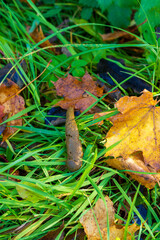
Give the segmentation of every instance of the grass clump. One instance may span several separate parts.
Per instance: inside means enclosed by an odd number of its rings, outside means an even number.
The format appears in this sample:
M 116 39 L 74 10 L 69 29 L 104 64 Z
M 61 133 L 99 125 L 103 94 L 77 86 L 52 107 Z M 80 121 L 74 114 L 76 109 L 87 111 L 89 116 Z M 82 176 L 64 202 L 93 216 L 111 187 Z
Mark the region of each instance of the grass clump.
M 104 43 L 98 32 L 103 33 L 108 27 L 105 16 L 97 8 L 92 17 L 90 23 L 82 21 L 79 14 L 79 8 L 77 4 L 69 1 L 50 3 L 50 1 L 39 1 L 35 4 L 30 0 L 28 0 L 29 5 L 16 0 L 7 2 L 0 0 L 1 27 L 0 42 L 1 68 L 10 62 L 21 70 L 28 86 L 21 92 L 26 104 L 26 109 L 18 117 L 23 118 L 24 123 L 0 148 L 0 239 L 29 240 L 38 240 L 48 232 L 57 229 L 64 223 L 65 238 L 69 239 L 69 235 L 75 232 L 75 240 L 78 229 L 82 229 L 79 219 L 85 209 L 92 207 L 101 195 L 108 195 L 114 203 L 117 212 L 116 219 L 130 224 L 134 218 L 133 210 L 141 220 L 141 226 L 137 239 L 159 239 L 159 187 L 157 186 L 151 191 L 138 185 L 138 183 L 132 180 L 124 172 L 107 167 L 103 157 L 106 151 L 103 144 L 105 136 L 110 126 L 105 124 L 100 127 L 94 124 L 93 114 L 85 115 L 85 111 L 76 118 L 84 151 L 83 166 L 79 171 L 72 173 L 67 170 L 65 166 L 66 155 L 65 132 L 65 126 L 53 126 L 45 124 L 45 118 L 49 110 L 58 100 L 52 81 L 56 81 L 60 77 L 65 76 L 68 72 L 79 77 L 86 71 L 95 77 L 97 65 L 100 59 L 110 55 L 124 60 L 129 69 L 135 66 L 132 73 L 139 76 L 152 84 L 155 97 L 159 95 L 158 81 L 159 65 L 159 47 L 146 40 L 140 35 L 130 34 L 139 38 L 125 43 L 120 43 L 116 40 L 111 43 Z M 41 26 L 46 37 L 36 44 L 30 36 L 30 32 L 33 32 L 37 25 Z M 118 112 L 113 106 L 105 102 L 103 97 L 97 101 L 102 111 L 114 109 L 113 115 Z M 147 220 L 146 222 L 136 208 L 139 203 L 144 204 L 147 209 Z M 55 45 L 51 47 L 39 47 L 47 40 L 52 41 L 55 37 Z M 22 69 L 20 63 L 23 58 L 27 62 L 27 73 Z M 62 52 L 58 55 L 52 52 L 52 48 L 57 49 L 62 47 L 67 56 Z M 70 21 L 63 28 L 57 27 L 66 19 Z M 136 57 L 133 49 L 142 49 L 143 55 L 139 51 Z M 123 96 L 131 93 L 122 89 Z M 85 62 L 80 61 L 78 67 L 75 62 L 79 60 L 84 60 Z M 117 26 L 111 29 L 119 30 Z M 128 220 L 125 213 L 129 213 Z M 111 89 L 116 90 L 116 86 Z

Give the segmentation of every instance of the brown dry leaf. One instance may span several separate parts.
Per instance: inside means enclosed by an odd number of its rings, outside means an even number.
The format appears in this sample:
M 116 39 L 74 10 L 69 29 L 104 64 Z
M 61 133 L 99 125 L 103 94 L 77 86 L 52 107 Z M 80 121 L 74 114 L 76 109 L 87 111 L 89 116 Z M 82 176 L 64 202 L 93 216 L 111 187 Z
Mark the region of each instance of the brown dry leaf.
M 101 97 L 103 94 L 103 88 L 99 88 L 96 84 L 96 83 L 88 73 L 84 73 L 86 74 L 83 76 L 81 81 L 69 74 L 66 78 L 59 78 L 57 82 L 54 83 L 55 87 L 56 87 L 57 95 L 65 97 L 64 98 L 64 100 L 62 100 L 55 105 L 59 106 L 64 109 L 68 109 L 69 107 L 73 107 L 74 109 L 79 110 L 82 112 L 87 109 L 90 105 L 96 102 L 96 99 L 89 95 L 86 91 L 87 91 L 96 96 L 97 97 Z
M 19 90 L 19 89 L 18 85 L 14 83 L 10 80 L 8 80 L 8 86 L 1 84 L 0 89 L 0 110 L 2 107 L 3 111 L 3 114 L 8 116 L 8 118 L 13 116 L 24 109 L 25 107 L 25 103 L 23 97 L 16 95 L 15 95 Z M 8 126 L 14 125 L 18 126 L 22 126 L 22 119 L 16 119 L 7 123 L 7 128 L 4 130 L 3 135 L 3 141 L 4 141 L 18 129 L 10 127 Z M 2 118 L 1 121 L 2 123 Z
M 84 240 L 86 235 L 83 229 L 78 229 L 78 230 L 70 235 L 66 236 L 65 239 L 66 240 Z
M 4 106 L 2 105 L 0 105 L 0 123 L 4 122 L 3 121 L 3 117 L 5 116 L 4 110 Z
M 160 107 L 156 107 L 157 101 L 153 99 L 153 94 L 145 89 L 140 97 L 130 97 L 126 96 L 120 99 L 116 104 L 116 106 L 120 112 L 120 113 L 108 119 L 113 123 L 113 125 L 106 136 L 107 140 L 106 146 L 107 148 L 117 143 L 112 149 L 107 152 L 106 156 L 113 156 L 115 159 L 108 159 L 107 162 L 109 165 L 118 169 L 122 169 L 136 171 L 141 173 L 126 172 L 129 174 L 136 180 L 148 188 L 153 188 L 160 179 L 160 127 Z M 144 174 L 144 172 L 149 173 L 149 174 Z M 156 174 L 151 174 L 152 173 L 158 173 Z
M 40 25 L 38 28 L 38 25 L 35 29 L 30 35 L 35 42 L 38 43 L 45 38 L 44 34 Z M 54 45 L 49 42 L 49 40 L 46 40 L 46 41 L 42 43 L 39 45 L 41 48 L 50 47 L 50 48 L 47 49 L 53 52 L 56 53 L 57 53 L 56 48 L 55 50 Z
M 119 30 L 109 33 L 105 34 L 101 34 L 101 36 L 104 42 L 105 41 L 112 41 L 119 38 L 123 37 L 125 38 L 129 37 L 129 38 L 133 39 L 136 37 L 130 34 L 135 31 L 136 29 L 137 31 L 137 26 L 133 25 L 135 26 L 130 27 L 127 29 L 126 30 L 126 31 Z
M 129 34 L 123 31 L 116 31 L 114 32 L 105 34 L 101 34 L 101 36 L 104 42 L 105 41 L 112 41 L 118 38 L 123 37 Z
M 63 229 L 64 228 L 64 224 L 63 224 L 56 230 L 52 230 L 50 231 L 42 237 L 37 240 L 55 240 L 60 233 Z M 64 238 L 64 230 L 61 235 L 58 239 L 61 240 L 65 239 Z
M 114 214 L 115 216 L 115 211 L 113 205 L 113 203 L 107 195 L 105 198 L 107 206 L 107 210 L 106 212 L 106 207 L 102 199 L 99 199 L 96 204 L 94 208 L 89 210 L 80 220 L 80 222 L 83 226 L 88 238 L 88 240 L 101 240 L 101 239 L 97 225 L 96 221 L 97 220 L 101 233 L 103 240 L 108 240 L 107 235 L 107 227 L 106 229 L 107 223 L 107 212 L 108 210 L 109 230 L 110 240 L 116 240 L 114 239 L 118 238 L 121 240 L 125 239 L 124 238 L 125 226 L 119 225 L 118 225 L 114 223 L 115 219 Z M 127 232 L 127 240 L 130 240 L 132 235 L 139 229 L 139 225 L 138 227 L 135 223 L 128 227 Z M 96 216 L 96 220 L 95 219 Z

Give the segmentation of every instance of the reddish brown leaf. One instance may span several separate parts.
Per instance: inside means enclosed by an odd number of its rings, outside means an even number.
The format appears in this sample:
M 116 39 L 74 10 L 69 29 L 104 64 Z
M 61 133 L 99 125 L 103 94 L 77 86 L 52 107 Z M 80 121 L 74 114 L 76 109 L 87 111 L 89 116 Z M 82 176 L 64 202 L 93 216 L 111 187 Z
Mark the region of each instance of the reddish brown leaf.
M 5 115 L 4 110 L 4 106 L 2 105 L 0 105 L 0 123 L 4 122 L 3 121 L 3 119 L 2 119 Z
M 58 229 L 49 231 L 49 232 L 42 237 L 37 240 L 55 240 L 60 233 L 64 227 L 64 224 L 62 224 Z M 64 239 L 64 231 L 63 231 L 60 237 L 60 238 L 57 239 L 62 240 Z
M 88 73 L 84 73 L 86 74 L 83 76 L 81 81 L 74 77 L 69 74 L 66 78 L 59 78 L 57 82 L 54 83 L 55 86 L 57 91 L 57 95 L 65 97 L 64 98 L 64 100 L 62 100 L 55 105 L 59 106 L 64 109 L 69 109 L 67 108 L 72 107 L 82 112 L 87 109 L 90 105 L 96 102 L 96 99 L 89 95 L 86 91 L 87 91 L 96 96 L 97 97 L 101 97 L 103 94 L 103 88 L 96 87 L 96 83 Z
M 83 229 L 78 229 L 77 231 L 70 235 L 65 238 L 65 240 L 84 240 L 85 239 L 85 235 L 86 235 Z

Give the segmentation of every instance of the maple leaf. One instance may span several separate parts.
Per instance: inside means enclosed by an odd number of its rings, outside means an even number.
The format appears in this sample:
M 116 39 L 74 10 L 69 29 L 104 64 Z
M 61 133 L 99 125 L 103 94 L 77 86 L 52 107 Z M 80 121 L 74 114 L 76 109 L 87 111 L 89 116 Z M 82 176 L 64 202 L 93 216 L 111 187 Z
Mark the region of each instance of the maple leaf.
M 3 121 L 2 117 L 6 115 L 8 116 L 8 118 L 13 116 L 25 108 L 24 105 L 25 105 L 23 97 L 16 95 L 16 94 L 19 90 L 19 89 L 18 85 L 14 83 L 10 80 L 8 78 L 8 85 L 6 86 L 5 84 L 1 84 L 0 89 L 0 108 L 2 111 L 0 115 L 0 120 L 1 124 Z M 22 119 L 16 119 L 7 123 L 7 127 L 3 132 L 3 141 L 4 141 L 18 129 L 10 127 L 8 127 L 12 125 L 21 126 L 22 124 Z
M 81 81 L 69 74 L 68 74 L 66 78 L 59 78 L 57 82 L 53 83 L 56 87 L 57 95 L 65 97 L 64 98 L 64 100 L 62 100 L 55 105 L 59 106 L 64 109 L 69 109 L 67 108 L 72 107 L 82 112 L 87 109 L 90 105 L 96 102 L 96 99 L 89 95 L 86 91 L 88 91 L 89 92 L 97 97 L 101 97 L 103 94 L 103 88 L 99 88 L 96 84 L 96 83 L 88 73 L 84 73 L 86 74 L 83 76 Z
M 114 240 L 117 238 L 121 239 L 120 240 L 124 239 L 125 227 L 126 226 L 116 224 L 114 223 L 115 219 L 114 214 L 115 216 L 115 211 L 113 205 L 113 203 L 107 195 L 105 198 L 107 207 L 107 211 L 105 205 L 102 199 L 99 199 L 96 204 L 94 208 L 89 210 L 80 220 L 80 222 L 83 226 L 88 238 L 88 240 L 99 240 L 104 239 L 102 240 L 107 240 L 107 227 L 106 229 L 107 223 L 107 219 L 109 222 L 109 238 L 110 240 Z M 127 239 L 130 240 L 133 235 L 139 228 L 140 227 L 135 224 L 135 223 L 129 226 L 128 225 L 127 234 Z M 101 232 L 102 238 L 100 237 L 99 230 L 97 225 L 97 221 Z
M 115 159 L 108 159 L 107 162 L 110 166 L 120 169 L 131 170 L 131 172 L 126 172 L 129 174 L 136 180 L 148 188 L 153 188 L 158 181 L 159 183 L 160 177 L 160 158 L 160 107 L 156 107 L 157 101 L 153 99 L 153 94 L 145 89 L 140 97 L 133 96 L 131 97 L 126 96 L 122 98 L 116 103 L 116 107 L 117 107 L 120 113 L 116 115 L 109 118 L 109 119 L 113 124 L 106 137 L 107 139 L 106 148 L 110 147 L 114 144 L 115 146 L 107 152 L 106 156 L 113 156 Z M 133 171 L 136 171 L 140 173 L 134 173 Z M 156 174 L 150 174 L 152 173 L 158 173 Z
M 35 42 L 37 43 L 43 40 L 45 37 L 43 32 L 41 26 L 38 27 L 38 25 L 30 35 Z M 42 43 L 38 46 L 42 47 L 40 48 L 51 47 L 47 49 L 57 54 L 59 54 L 58 50 L 52 46 L 55 46 L 48 41 L 50 40 L 46 40 L 46 41 Z

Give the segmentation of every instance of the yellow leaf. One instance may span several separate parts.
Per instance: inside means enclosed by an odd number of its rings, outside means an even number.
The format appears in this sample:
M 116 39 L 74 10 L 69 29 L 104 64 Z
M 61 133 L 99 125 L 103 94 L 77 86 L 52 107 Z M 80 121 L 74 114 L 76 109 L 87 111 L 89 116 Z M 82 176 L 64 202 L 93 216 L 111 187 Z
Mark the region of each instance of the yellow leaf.
M 116 104 L 116 106 L 120 112 L 120 113 L 108 119 L 113 123 L 113 125 L 107 135 L 107 139 L 106 148 L 116 145 L 111 149 L 107 152 L 106 156 L 113 156 L 115 159 L 108 159 L 107 162 L 109 165 L 118 169 L 132 170 L 132 172 L 126 172 L 142 184 L 149 188 L 153 188 L 156 182 L 159 182 L 160 178 L 160 174 L 158 174 L 160 170 L 160 107 L 156 107 L 157 101 L 153 99 L 153 94 L 145 89 L 140 97 L 130 97 L 126 96 L 120 99 Z M 134 173 L 133 171 L 141 172 L 139 173 Z M 152 173 L 158 173 L 156 174 L 150 174 Z M 119 144 L 115 144 L 119 142 Z

